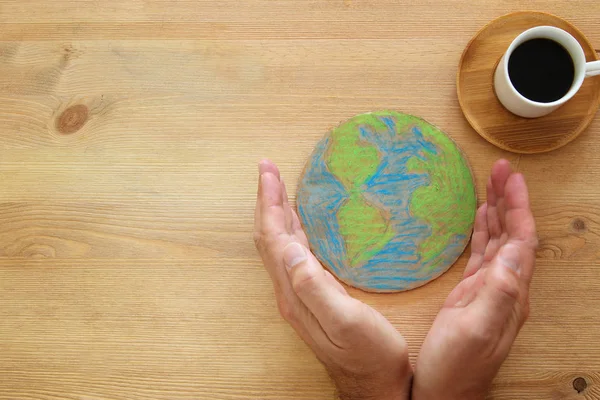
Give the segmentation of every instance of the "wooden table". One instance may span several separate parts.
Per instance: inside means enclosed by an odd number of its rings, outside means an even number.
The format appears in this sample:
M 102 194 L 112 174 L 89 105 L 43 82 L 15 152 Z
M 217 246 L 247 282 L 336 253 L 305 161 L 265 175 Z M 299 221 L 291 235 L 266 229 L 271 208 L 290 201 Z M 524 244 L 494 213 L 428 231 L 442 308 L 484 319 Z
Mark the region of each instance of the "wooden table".
M 0 399 L 224 399 L 332 399 L 333 389 L 320 364 L 277 314 L 270 282 L 251 240 L 257 160 L 268 156 L 279 164 L 292 192 L 304 162 L 319 138 L 334 125 L 356 114 L 377 109 L 395 109 L 419 115 L 445 130 L 465 149 L 475 172 L 481 201 L 489 168 L 495 159 L 506 156 L 528 178 L 541 241 L 537 271 L 532 290 L 532 314 L 495 383 L 491 399 L 600 399 L 600 117 L 576 142 L 548 154 L 520 157 L 489 145 L 470 128 L 460 112 L 455 93 L 455 75 L 460 54 L 471 36 L 489 20 L 513 10 L 532 9 L 555 13 L 575 23 L 600 49 L 599 4 L 596 0 L 574 2 L 513 0 L 478 2 L 435 0 L 417 2 L 386 0 L 220 0 L 52 0 L 2 0 L 0 12 Z M 459 280 L 466 260 L 464 256 L 445 276 L 420 289 L 397 295 L 352 294 L 383 312 L 408 339 L 413 361 L 442 300 Z

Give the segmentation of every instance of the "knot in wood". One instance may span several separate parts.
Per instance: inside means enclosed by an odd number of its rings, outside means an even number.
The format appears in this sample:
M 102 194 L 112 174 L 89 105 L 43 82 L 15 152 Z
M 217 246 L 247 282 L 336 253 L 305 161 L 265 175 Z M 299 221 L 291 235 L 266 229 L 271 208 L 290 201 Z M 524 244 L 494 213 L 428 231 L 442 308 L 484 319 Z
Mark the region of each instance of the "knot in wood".
M 580 218 L 574 218 L 571 223 L 571 226 L 574 231 L 578 233 L 584 232 L 586 229 L 586 224 L 584 220 Z
M 577 377 L 573 382 L 573 387 L 579 394 L 587 388 L 587 384 L 586 380 L 582 377 Z
M 63 134 L 71 134 L 76 132 L 84 126 L 88 118 L 89 112 L 88 108 L 84 105 L 80 104 L 79 105 L 75 105 L 68 108 L 61 114 L 57 121 L 56 126 L 58 131 Z

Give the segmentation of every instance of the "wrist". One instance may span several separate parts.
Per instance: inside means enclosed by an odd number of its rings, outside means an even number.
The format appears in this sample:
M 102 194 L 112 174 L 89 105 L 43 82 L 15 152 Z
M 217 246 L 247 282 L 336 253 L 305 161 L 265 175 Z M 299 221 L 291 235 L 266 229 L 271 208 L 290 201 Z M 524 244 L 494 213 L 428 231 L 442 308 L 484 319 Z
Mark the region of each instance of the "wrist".
M 338 385 L 336 382 L 336 399 L 343 400 L 407 400 L 411 399 L 412 373 L 411 375 L 393 383 L 373 382 L 370 384 L 363 382 L 360 384 L 350 385 Z
M 432 396 L 426 395 L 421 395 L 413 393 L 412 397 L 409 398 L 412 400 L 485 400 L 486 396 L 485 394 L 474 396 L 451 396 L 449 397 L 445 395 L 437 395 Z
M 362 366 L 352 368 L 352 365 L 341 368 L 335 366 L 331 367 L 326 365 L 326 369 L 336 388 L 336 394 L 335 398 L 341 400 L 410 400 L 413 378 L 413 368 L 409 361 L 407 352 L 402 356 L 392 362 L 381 363 L 373 362 L 367 370 Z
M 489 391 L 492 381 L 480 376 L 475 376 L 471 373 L 466 373 L 465 376 L 448 376 L 444 378 L 429 375 L 429 379 L 424 379 L 422 374 L 416 373 L 412 389 L 412 395 L 411 400 L 485 400 Z
M 410 400 L 410 390 L 401 390 L 395 393 L 373 394 L 350 394 L 346 393 L 338 392 L 336 398 L 340 400 Z
M 412 392 L 412 397 L 408 397 L 412 400 L 486 400 L 487 391 L 483 392 L 478 391 L 478 392 L 451 393 L 450 394 L 451 390 L 433 390 L 423 389 L 415 387 Z

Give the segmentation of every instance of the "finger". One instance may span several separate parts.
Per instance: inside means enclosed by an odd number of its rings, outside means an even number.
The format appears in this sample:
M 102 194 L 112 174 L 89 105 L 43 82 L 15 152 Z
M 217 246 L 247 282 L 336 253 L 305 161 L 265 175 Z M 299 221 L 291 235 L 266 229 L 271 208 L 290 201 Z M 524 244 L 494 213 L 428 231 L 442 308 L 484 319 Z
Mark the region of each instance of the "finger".
M 280 312 L 284 318 L 296 331 L 299 335 L 309 346 L 321 361 L 326 364 L 329 362 L 328 356 L 332 351 L 332 349 L 337 349 L 338 346 L 332 342 L 315 316 L 307 306 L 302 301 L 293 290 L 288 274 L 288 280 L 282 283 L 284 287 L 281 294 L 285 308 L 280 307 Z M 290 250 L 284 250 L 284 256 L 282 261 L 287 259 L 289 263 L 296 263 L 298 259 L 298 255 L 290 254 Z M 302 251 L 301 257 L 306 257 L 306 249 L 296 243 Z M 323 271 L 324 275 L 328 271 Z M 335 280 L 332 278 L 326 278 Z
M 497 210 L 497 200 L 495 192 L 493 188 L 492 177 L 490 176 L 487 183 L 486 187 L 487 205 L 487 224 L 489 232 L 490 238 L 499 238 L 502 232 Z
M 520 313 L 520 308 L 517 303 L 521 300 L 520 282 L 511 260 L 498 257 L 496 257 L 485 272 L 483 285 L 477 293 L 476 297 L 469 306 L 470 310 L 477 313 L 481 318 L 477 323 L 482 324 L 482 328 L 489 332 L 500 332 L 509 329 L 515 333 L 522 324 L 521 318 L 523 317 Z M 504 257 L 511 257 L 505 254 Z
M 326 277 L 330 283 L 332 285 L 341 293 L 345 295 L 348 295 L 347 291 L 329 271 L 325 270 L 324 272 L 326 276 Z
M 506 241 L 507 236 L 505 230 L 505 222 L 504 189 L 507 180 L 511 173 L 510 165 L 508 161 L 502 159 L 494 163 L 486 189 L 488 197 L 488 226 L 490 235 L 490 239 L 485 251 L 483 267 L 495 256 L 499 249 Z
M 506 159 L 500 159 L 493 165 L 491 175 L 491 181 L 496 199 L 496 205 L 501 232 L 505 230 L 505 215 L 504 198 L 505 186 L 509 176 L 511 175 L 512 171 L 510 164 Z
M 475 303 L 475 307 L 479 307 L 482 314 L 487 316 L 486 324 L 493 329 L 512 331 L 513 335 L 509 342 L 515 337 L 528 315 L 529 302 L 528 285 L 523 284 L 523 248 L 516 244 L 509 241 L 499 251 L 497 255 L 492 261 L 484 276 L 484 284 L 478 294 Z
M 307 247 L 309 246 L 308 240 L 304 231 L 300 220 L 297 213 L 294 208 L 289 202 L 289 197 L 288 202 L 291 218 L 291 229 L 290 233 L 293 233 L 301 244 Z M 287 188 L 284 184 L 285 193 L 287 196 Z
M 329 361 L 328 355 L 334 346 L 325 333 L 316 318 L 297 297 L 293 300 L 287 299 L 290 305 L 286 311 L 280 308 L 280 312 L 283 317 L 292 327 L 300 337 L 312 350 L 320 361 L 327 364 Z
M 530 208 L 528 190 L 523 175 L 519 174 L 512 174 L 506 185 L 506 227 L 508 236 L 508 240 L 507 244 L 512 244 L 518 247 L 519 251 L 519 272 L 528 285 L 530 282 L 534 271 L 535 261 L 535 253 L 538 243 L 534 218 Z
M 291 243 L 284 249 L 284 258 L 294 291 L 319 322 L 321 326 L 333 344 L 342 347 L 339 335 L 341 326 L 347 323 L 351 323 L 353 309 L 350 304 L 351 297 L 342 294 L 330 281 L 319 262 L 306 248 L 298 243 Z
M 293 214 L 289 203 L 287 191 L 285 183 L 283 179 L 281 179 L 282 196 L 285 219 L 285 226 L 288 233 L 293 234 Z
M 259 166 L 259 171 L 260 175 L 265 174 L 263 173 L 269 172 L 273 173 L 277 178 L 279 181 L 280 177 L 280 173 L 278 168 L 274 163 L 267 159 L 265 159 L 260 161 Z
M 289 200 L 287 192 L 287 188 L 282 177 L 281 181 L 283 189 L 284 208 L 286 221 L 286 228 L 290 234 L 294 234 L 300 243 L 308 248 L 308 241 L 305 233 L 302 228 L 299 218 L 296 212 L 294 211 L 289 203 Z
M 333 345 L 315 317 L 294 292 L 282 258 L 282 249 L 272 248 L 261 253 L 266 268 L 270 275 L 272 280 L 280 314 L 292 327 L 300 337 L 313 351 L 322 362 L 327 363 L 329 354 Z M 280 246 L 283 248 L 279 242 L 271 242 L 270 247 Z M 272 254 L 279 254 L 279 257 L 273 257 Z
M 277 260 L 266 260 L 265 264 L 272 278 L 280 314 L 292 327 L 300 337 L 313 351 L 322 362 L 328 363 L 328 355 L 335 346 L 333 345 L 316 318 L 296 294 L 292 287 L 289 276 L 286 271 L 280 251 L 279 263 Z
M 302 225 L 300 220 L 296 211 L 292 210 L 293 220 L 293 230 L 296 231 L 302 231 Z
M 485 203 L 477 210 L 471 242 L 471 255 L 465 269 L 463 278 L 467 278 L 477 272 L 481 267 L 484 261 L 485 250 L 489 241 L 489 233 L 487 223 L 487 203 Z
M 444 308 L 457 307 L 464 307 L 469 305 L 474 299 L 477 292 L 476 290 L 473 290 L 474 281 L 479 277 L 475 275 L 471 275 L 464 278 L 462 282 L 454 288 L 448 296 L 446 300 L 443 305 Z
M 296 210 L 297 205 L 295 201 L 293 206 L 291 206 L 293 219 L 292 217 L 292 226 L 294 231 L 297 231 L 302 230 L 302 225 L 297 211 Z
M 280 175 L 279 171 L 276 165 L 266 159 L 259 162 L 258 168 L 259 172 L 259 177 L 257 194 L 257 198 L 255 208 L 255 232 L 260 232 L 261 216 L 261 205 L 260 201 L 261 195 L 261 177 L 264 173 L 269 172 L 275 175 L 279 179 Z
M 278 300 L 278 307 L 281 314 L 290 324 L 301 338 L 315 353 L 322 362 L 328 363 L 329 347 L 332 345 L 315 317 L 302 302 L 294 292 L 288 275 L 283 264 L 282 255 L 283 249 L 286 243 L 280 240 L 269 242 L 270 248 L 261 250 L 261 255 L 273 282 L 275 293 Z M 268 160 L 264 160 L 259 163 L 259 185 L 255 214 L 255 230 L 260 236 L 275 234 L 275 237 L 286 228 L 286 212 L 284 206 L 284 199 L 287 204 L 287 196 L 284 187 L 280 181 L 280 173 L 276 166 Z M 288 205 L 288 211 L 292 211 Z
M 307 247 L 309 247 L 309 243 L 306 235 L 301 225 L 298 215 L 296 211 L 292 210 L 293 222 L 293 231 L 295 236 L 301 244 Z
M 267 165 L 267 168 L 263 170 L 259 178 L 259 191 L 257 201 L 257 220 L 255 230 L 255 242 L 265 266 L 271 277 L 278 298 L 284 297 L 293 292 L 289 283 L 289 279 L 281 260 L 283 249 L 290 241 L 289 236 L 285 228 L 285 220 L 281 187 L 278 177 L 272 171 L 273 165 Z
M 506 185 L 506 197 L 507 231 L 509 239 L 530 240 L 535 237 L 535 222 L 530 207 L 528 189 L 522 174 L 516 173 L 509 178 Z
M 285 221 L 285 215 L 283 197 L 282 187 L 280 182 L 276 175 L 271 172 L 265 172 L 260 177 L 259 203 L 260 222 L 260 233 L 274 235 L 287 233 Z

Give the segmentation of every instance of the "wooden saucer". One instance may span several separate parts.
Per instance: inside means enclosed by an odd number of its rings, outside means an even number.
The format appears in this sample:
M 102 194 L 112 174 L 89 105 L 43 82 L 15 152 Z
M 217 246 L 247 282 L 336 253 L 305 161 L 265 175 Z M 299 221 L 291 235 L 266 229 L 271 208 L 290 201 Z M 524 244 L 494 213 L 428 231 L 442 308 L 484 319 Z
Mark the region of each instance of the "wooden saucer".
M 457 88 L 459 103 L 468 122 L 481 136 L 491 143 L 503 149 L 518 153 L 539 153 L 554 150 L 570 142 L 586 129 L 594 117 L 600 103 L 600 78 L 587 78 L 578 92 L 571 100 L 554 112 L 544 117 L 529 119 L 516 116 L 504 108 L 495 96 L 493 85 L 493 74 L 500 59 L 511 43 L 520 33 L 535 26 L 548 25 L 560 28 L 570 33 L 582 45 L 587 61 L 597 60 L 598 56 L 594 48 L 580 31 L 568 22 L 551 14 L 536 12 L 516 12 L 501 17 L 491 22 L 478 32 L 467 46 L 460 60 L 457 78 Z

